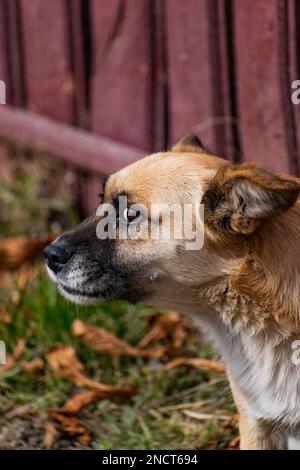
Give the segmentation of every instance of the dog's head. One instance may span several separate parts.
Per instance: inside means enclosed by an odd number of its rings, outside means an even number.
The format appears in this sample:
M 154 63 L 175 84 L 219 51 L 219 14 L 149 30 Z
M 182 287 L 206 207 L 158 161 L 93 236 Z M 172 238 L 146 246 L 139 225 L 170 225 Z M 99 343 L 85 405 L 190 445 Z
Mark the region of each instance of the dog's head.
M 162 307 L 185 307 L 197 296 L 202 286 L 234 272 L 243 257 L 248 238 L 255 236 L 261 223 L 289 209 L 297 199 L 300 186 L 295 180 L 270 174 L 250 164 L 232 165 L 220 158 L 209 155 L 195 136 L 189 135 L 183 138 L 168 152 L 151 155 L 110 176 L 105 183 L 102 203 L 96 213 L 71 231 L 67 232 L 46 248 L 45 253 L 50 277 L 57 283 L 62 294 L 76 303 L 100 303 L 114 299 L 123 299 L 133 302 L 143 302 Z M 204 231 L 204 245 L 187 248 L 187 243 L 197 239 L 197 231 Z M 163 215 L 166 208 L 171 208 L 167 236 L 162 236 L 161 226 L 166 220 Z M 176 231 L 174 211 L 177 207 L 183 226 L 180 236 Z M 199 216 L 198 204 L 204 205 L 204 219 Z M 197 208 L 186 216 L 184 210 L 186 206 Z M 185 221 L 191 225 L 190 229 L 184 230 Z M 124 237 L 124 226 L 128 236 Z

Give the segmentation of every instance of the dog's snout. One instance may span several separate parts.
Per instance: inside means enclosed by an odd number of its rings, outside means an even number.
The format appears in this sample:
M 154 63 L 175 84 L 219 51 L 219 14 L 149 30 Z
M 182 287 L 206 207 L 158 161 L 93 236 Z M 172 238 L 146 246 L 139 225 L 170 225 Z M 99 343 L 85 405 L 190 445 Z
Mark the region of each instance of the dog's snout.
M 73 251 L 56 243 L 52 243 L 45 248 L 44 253 L 48 265 L 50 269 L 56 273 L 67 263 L 73 254 Z

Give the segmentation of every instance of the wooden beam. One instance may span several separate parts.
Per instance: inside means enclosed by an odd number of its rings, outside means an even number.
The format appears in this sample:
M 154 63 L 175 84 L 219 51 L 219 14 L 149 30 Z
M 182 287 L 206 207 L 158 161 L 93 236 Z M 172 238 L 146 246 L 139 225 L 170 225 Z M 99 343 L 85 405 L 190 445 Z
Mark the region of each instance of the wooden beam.
M 48 153 L 66 162 L 70 163 L 88 173 L 94 173 L 102 176 L 116 171 L 122 167 L 127 165 L 144 156 L 147 152 L 124 144 L 117 143 L 109 139 L 89 133 L 38 115 L 34 113 L 14 109 L 6 105 L 0 105 L 0 137 L 15 144 L 34 149 L 43 152 Z

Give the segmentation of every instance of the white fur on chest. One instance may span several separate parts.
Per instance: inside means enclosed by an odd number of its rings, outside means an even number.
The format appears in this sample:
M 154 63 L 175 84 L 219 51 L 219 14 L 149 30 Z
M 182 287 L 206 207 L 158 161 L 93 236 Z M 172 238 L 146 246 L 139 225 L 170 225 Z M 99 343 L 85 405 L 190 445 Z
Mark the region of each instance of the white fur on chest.
M 288 439 L 288 450 L 300 450 L 300 439 L 298 438 L 292 437 L 294 436 L 289 436 Z
M 279 422 L 288 426 L 294 426 L 300 423 L 300 366 L 292 363 L 292 341 L 287 340 L 279 346 L 273 345 L 267 338 L 251 336 L 243 332 L 231 336 L 229 330 L 219 318 L 210 314 L 201 318 L 199 322 L 202 328 L 206 328 L 209 334 L 222 355 L 224 361 L 232 376 L 248 398 L 246 404 L 249 414 L 256 418 Z

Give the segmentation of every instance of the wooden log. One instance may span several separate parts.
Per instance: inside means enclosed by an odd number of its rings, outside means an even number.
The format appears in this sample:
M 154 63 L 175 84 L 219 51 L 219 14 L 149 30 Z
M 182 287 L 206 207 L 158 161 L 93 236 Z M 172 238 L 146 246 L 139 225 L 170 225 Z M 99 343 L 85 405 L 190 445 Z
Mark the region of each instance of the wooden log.
M 86 172 L 95 173 L 101 176 L 107 175 L 127 165 L 144 156 L 146 152 L 127 145 L 115 142 L 107 138 L 97 136 L 82 130 L 75 129 L 65 124 L 57 122 L 48 118 L 42 117 L 34 113 L 17 110 L 7 106 L 0 106 L 0 137 L 9 141 L 14 144 L 36 149 L 41 152 L 45 152 L 60 158 L 65 161 Z

